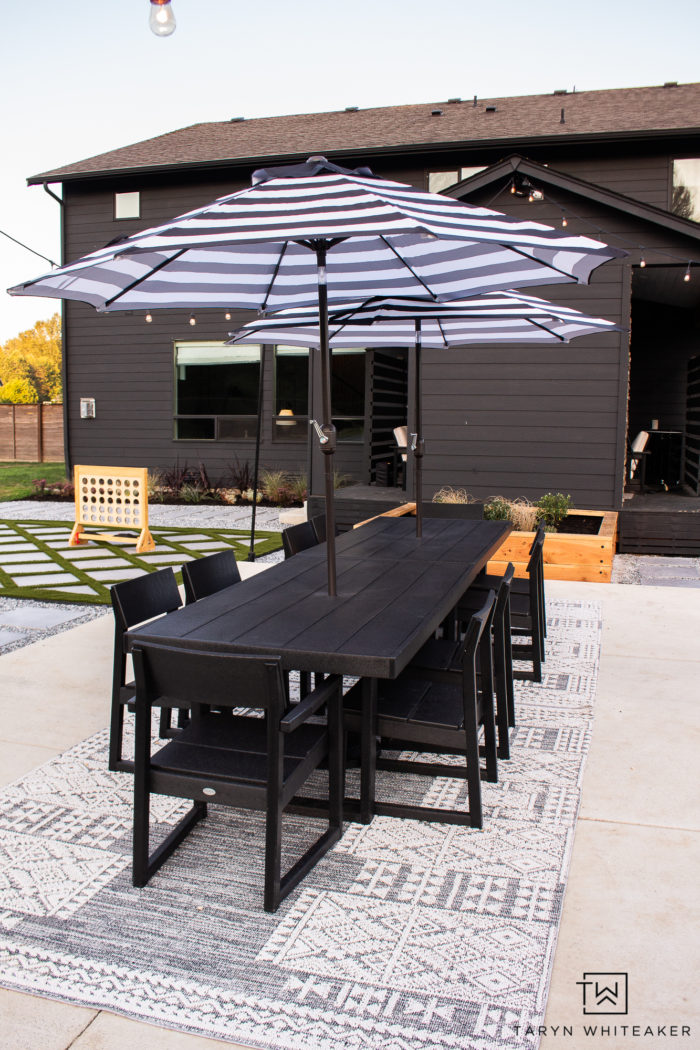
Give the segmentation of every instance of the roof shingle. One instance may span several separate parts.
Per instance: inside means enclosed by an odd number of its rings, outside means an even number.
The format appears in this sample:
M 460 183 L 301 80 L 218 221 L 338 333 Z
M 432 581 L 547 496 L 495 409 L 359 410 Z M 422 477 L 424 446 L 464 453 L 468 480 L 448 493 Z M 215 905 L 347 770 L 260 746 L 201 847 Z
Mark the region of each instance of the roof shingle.
M 556 139 L 616 133 L 654 133 L 700 129 L 700 83 L 487 99 L 432 103 L 195 124 L 191 126 L 33 176 L 29 183 L 52 181 L 138 169 L 156 169 L 184 165 L 210 165 L 315 154 L 356 153 L 406 147 L 436 147 L 450 143 L 507 142 L 511 144 L 532 139 Z

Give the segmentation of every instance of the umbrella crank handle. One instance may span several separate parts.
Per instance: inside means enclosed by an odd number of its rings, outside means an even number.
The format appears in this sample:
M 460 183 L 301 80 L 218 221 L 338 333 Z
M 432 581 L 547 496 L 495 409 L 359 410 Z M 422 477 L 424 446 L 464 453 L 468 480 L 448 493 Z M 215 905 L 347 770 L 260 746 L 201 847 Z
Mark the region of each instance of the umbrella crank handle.
M 332 424 L 320 424 L 314 419 L 310 420 L 316 432 L 322 451 L 327 454 L 334 453 L 336 449 L 336 427 Z

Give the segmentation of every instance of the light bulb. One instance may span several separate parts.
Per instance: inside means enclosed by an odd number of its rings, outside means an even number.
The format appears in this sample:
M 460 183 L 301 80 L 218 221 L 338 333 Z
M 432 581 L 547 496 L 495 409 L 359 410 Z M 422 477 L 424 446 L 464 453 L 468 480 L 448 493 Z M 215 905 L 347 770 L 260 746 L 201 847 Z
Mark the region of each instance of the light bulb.
M 149 312 L 145 315 L 145 319 L 146 323 L 151 323 L 152 321 L 152 316 Z
M 196 318 L 194 314 L 191 314 L 189 318 L 189 322 L 190 326 L 195 326 L 197 322 L 196 323 Z
M 171 7 L 170 0 L 150 0 L 150 9 L 149 26 L 152 32 L 158 36 L 169 36 L 175 31 L 176 25 L 175 17 Z
M 646 266 L 646 261 L 644 257 L 642 257 L 639 264 L 640 268 L 645 268 Z
M 690 264 L 688 264 L 688 266 L 683 278 L 684 282 L 688 283 L 691 279 L 690 270 Z
M 565 216 L 564 218 L 563 216 L 561 224 L 563 228 L 567 227 L 568 225 L 568 221 Z
M 225 314 L 225 319 L 226 321 L 230 321 L 231 319 L 231 314 L 228 310 Z

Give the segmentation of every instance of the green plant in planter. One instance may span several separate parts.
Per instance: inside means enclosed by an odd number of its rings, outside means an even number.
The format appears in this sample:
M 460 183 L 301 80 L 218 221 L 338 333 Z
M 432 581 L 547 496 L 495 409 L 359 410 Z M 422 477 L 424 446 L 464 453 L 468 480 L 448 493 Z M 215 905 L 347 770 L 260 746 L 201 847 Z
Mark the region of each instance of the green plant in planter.
M 484 503 L 484 518 L 488 520 L 497 520 L 512 521 L 512 514 L 510 502 L 502 497 L 496 497 Z
M 294 501 L 299 502 L 303 502 L 307 497 L 307 492 L 308 488 L 307 477 L 304 472 L 298 475 L 294 475 L 289 478 L 288 485 L 289 491 Z
M 573 506 L 572 496 L 559 493 L 546 493 L 537 502 L 537 521 L 544 523 L 545 531 L 556 531 L 567 516 L 569 511 Z
M 203 502 L 206 496 L 206 490 L 197 484 L 186 483 L 181 486 L 179 491 L 179 495 L 182 500 L 187 503 L 196 504 Z

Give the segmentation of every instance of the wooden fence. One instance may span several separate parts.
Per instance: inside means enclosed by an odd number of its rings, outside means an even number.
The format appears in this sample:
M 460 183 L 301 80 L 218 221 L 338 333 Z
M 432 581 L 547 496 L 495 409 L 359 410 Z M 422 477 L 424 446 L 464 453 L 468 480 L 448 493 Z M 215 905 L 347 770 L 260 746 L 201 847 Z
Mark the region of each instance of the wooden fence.
M 61 404 L 47 404 L 26 404 L 16 405 L 0 404 L 0 461 L 51 462 L 62 462 L 64 458 L 63 408 Z

